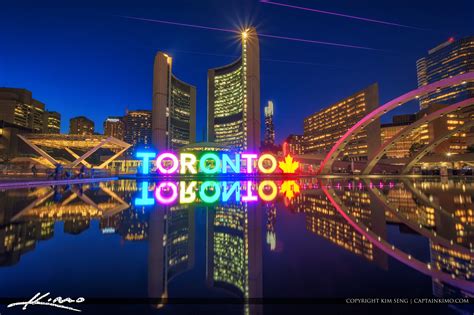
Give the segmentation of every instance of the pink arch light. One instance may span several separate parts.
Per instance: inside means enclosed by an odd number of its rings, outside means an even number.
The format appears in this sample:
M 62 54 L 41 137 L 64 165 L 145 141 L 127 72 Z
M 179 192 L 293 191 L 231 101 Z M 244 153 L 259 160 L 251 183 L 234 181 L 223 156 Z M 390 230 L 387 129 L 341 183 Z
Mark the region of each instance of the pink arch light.
M 402 95 L 377 108 L 368 114 L 347 131 L 335 144 L 331 149 L 322 162 L 317 172 L 319 174 L 327 174 L 331 171 L 332 166 L 336 159 L 355 134 L 360 131 L 374 120 L 379 118 L 384 114 L 405 103 L 420 96 L 425 95 L 438 89 L 443 88 L 457 84 L 463 84 L 468 81 L 474 81 L 474 72 L 469 72 L 454 77 L 445 79 L 426 85 Z

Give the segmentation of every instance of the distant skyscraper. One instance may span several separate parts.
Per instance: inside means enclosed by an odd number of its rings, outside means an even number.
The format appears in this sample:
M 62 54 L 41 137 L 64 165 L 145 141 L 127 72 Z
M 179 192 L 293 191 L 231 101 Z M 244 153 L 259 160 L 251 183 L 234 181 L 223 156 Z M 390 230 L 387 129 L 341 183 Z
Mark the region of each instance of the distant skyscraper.
M 133 145 L 132 149 L 127 151 L 128 154 L 134 154 L 136 149 L 140 148 L 143 149 L 150 149 L 152 144 L 152 112 L 148 110 L 136 110 L 134 111 L 128 111 L 124 118 L 123 118 L 125 126 L 124 141 L 128 143 Z
M 261 124 L 260 111 L 260 75 L 259 42 L 255 28 L 250 28 L 242 33 L 242 57 L 230 64 L 219 68 L 209 69 L 208 74 L 208 141 L 226 145 L 238 151 L 251 150 L 257 150 L 260 146 L 260 128 Z
M 331 149 L 338 139 L 344 135 L 349 129 L 364 117 L 379 106 L 378 91 L 378 85 L 375 83 L 360 91 L 305 118 L 304 121 L 304 153 L 320 153 L 325 154 Z M 365 160 L 373 154 L 376 149 L 380 147 L 380 120 L 378 119 L 368 125 L 354 137 L 346 147 L 343 153 L 345 158 L 349 160 Z
M 283 145 L 283 152 L 285 155 L 289 153 L 291 154 L 295 154 L 299 155 L 305 153 L 303 152 L 304 148 L 304 136 L 302 135 L 296 135 L 292 134 L 288 136 Z
M 266 147 L 271 146 L 273 146 L 275 142 L 275 132 L 273 120 L 274 111 L 273 106 L 273 102 L 269 100 L 267 105 L 264 109 L 265 119 L 265 127 L 264 140 L 264 144 Z
M 43 114 L 46 106 L 41 102 L 32 98 L 32 92 L 28 90 L 19 88 L 0 88 L 0 120 L 23 127 L 29 128 L 36 132 L 43 133 Z
M 84 116 L 79 116 L 70 119 L 70 123 L 69 134 L 86 135 L 90 135 L 94 134 L 94 122 L 86 117 Z
M 458 40 L 451 38 L 447 41 L 428 51 L 427 55 L 419 59 L 416 64 L 418 81 L 418 86 L 423 86 L 440 80 L 446 78 L 469 72 L 474 71 L 474 36 L 471 36 Z M 440 89 L 419 98 L 420 106 L 421 110 L 427 108 L 429 104 L 435 103 L 449 105 L 474 96 L 474 82 L 468 82 Z
M 60 113 L 52 111 L 45 111 L 43 115 L 43 133 L 52 134 L 60 134 L 61 117 Z
M 114 137 L 120 140 L 123 140 L 124 138 L 125 127 L 123 122 L 122 117 L 112 116 L 106 119 L 103 124 L 104 131 L 104 135 Z
M 428 51 L 427 55 L 419 59 L 416 64 L 417 69 L 418 85 L 422 86 L 453 76 L 474 71 L 474 35 L 458 40 L 451 38 L 447 41 Z M 430 110 L 431 107 L 439 105 L 450 105 L 466 99 L 474 97 L 474 82 L 465 82 L 463 83 L 440 89 L 419 98 L 420 106 L 421 110 Z M 464 153 L 467 147 L 474 144 L 474 128 L 465 132 L 455 134 L 441 146 L 445 148 L 436 148 L 437 151 L 444 151 L 447 153 Z M 474 119 L 474 111 L 471 107 L 459 113 L 451 113 L 447 115 L 446 126 L 447 130 L 451 130 L 468 120 Z
M 153 121 L 152 125 L 153 131 L 153 144 L 155 148 L 160 150 L 165 149 L 177 150 L 181 147 L 195 142 L 196 136 L 196 88 L 178 79 L 172 72 L 172 58 L 162 52 L 158 52 L 155 57 L 154 69 L 153 92 Z

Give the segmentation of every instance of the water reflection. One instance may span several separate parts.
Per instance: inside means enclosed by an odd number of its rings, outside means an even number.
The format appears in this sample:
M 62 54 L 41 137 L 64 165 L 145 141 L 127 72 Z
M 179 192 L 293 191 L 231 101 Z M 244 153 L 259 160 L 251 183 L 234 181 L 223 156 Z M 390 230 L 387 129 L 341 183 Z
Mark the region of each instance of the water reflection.
M 75 235 L 82 234 L 92 226 L 91 221 L 98 221 L 101 235 L 119 235 L 124 242 L 147 242 L 148 259 L 147 284 L 147 295 L 154 298 L 173 298 L 168 286 L 181 275 L 197 273 L 196 262 L 205 259 L 205 275 L 200 281 L 217 297 L 254 298 L 268 297 L 265 293 L 268 281 L 264 281 L 265 256 L 272 252 L 285 256 L 280 240 L 288 237 L 288 232 L 283 227 L 290 222 L 279 220 L 284 211 L 303 218 L 306 229 L 311 234 L 300 236 L 303 242 L 310 237 L 318 237 L 387 273 L 400 272 L 398 268 L 391 268 L 401 262 L 406 268 L 415 270 L 432 278 L 432 294 L 437 297 L 461 297 L 474 295 L 472 242 L 474 221 L 473 203 L 474 183 L 470 180 L 404 179 L 322 179 L 311 178 L 291 181 L 193 182 L 144 182 L 126 181 L 104 182 L 99 184 L 47 187 L 0 191 L 0 266 L 14 272 L 23 255 L 30 255 L 38 242 L 43 242 L 55 237 L 56 222 L 63 222 L 64 233 Z M 243 313 L 262 314 L 262 306 L 258 304 L 243 305 Z M 197 239 L 205 236 L 205 250 L 196 247 Z M 162 299 L 154 308 L 166 309 L 166 299 Z M 404 241 L 405 235 L 416 237 L 416 244 Z M 204 210 L 205 222 L 197 220 L 196 214 Z M 399 281 L 416 281 L 408 277 Z M 211 293 L 202 292 L 203 298 Z M 297 230 L 290 233 L 303 234 Z M 48 259 L 39 255 L 37 259 Z

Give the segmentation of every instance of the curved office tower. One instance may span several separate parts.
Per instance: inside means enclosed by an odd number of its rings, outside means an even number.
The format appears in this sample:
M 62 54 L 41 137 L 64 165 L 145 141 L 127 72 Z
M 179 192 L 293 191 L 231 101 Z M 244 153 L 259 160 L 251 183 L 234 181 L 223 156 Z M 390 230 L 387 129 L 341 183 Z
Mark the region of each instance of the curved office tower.
M 155 57 L 154 68 L 153 93 L 152 122 L 152 134 L 153 146 L 159 150 L 177 150 L 182 146 L 195 142 L 196 118 L 196 88 L 178 79 L 172 72 L 172 58 L 162 52 L 158 52 Z
M 257 34 L 254 28 L 250 28 L 242 33 L 242 56 L 234 62 L 223 67 L 208 70 L 208 141 L 226 145 L 238 151 L 251 150 L 257 150 L 260 146 L 260 82 L 259 59 L 259 43 Z

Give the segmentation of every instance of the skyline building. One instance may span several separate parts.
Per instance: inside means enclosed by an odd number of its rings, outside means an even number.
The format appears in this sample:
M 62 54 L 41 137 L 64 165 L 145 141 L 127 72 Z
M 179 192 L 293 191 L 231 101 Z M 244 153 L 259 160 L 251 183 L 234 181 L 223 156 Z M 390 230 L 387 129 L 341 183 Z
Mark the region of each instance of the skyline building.
M 132 149 L 127 151 L 127 155 L 133 155 L 136 149 L 150 149 L 152 145 L 152 111 L 148 110 L 137 110 L 133 111 L 127 111 L 127 112 L 123 119 L 125 126 L 124 141 L 132 145 Z
M 103 124 L 104 131 L 104 135 L 114 137 L 120 140 L 124 139 L 125 126 L 122 117 L 116 116 L 110 116 L 108 117 L 107 117 Z
M 250 28 L 241 33 L 242 55 L 232 63 L 221 67 L 208 70 L 208 122 L 207 126 L 208 134 L 208 141 L 226 145 L 237 151 L 258 150 L 261 143 L 260 130 L 261 126 L 260 107 L 260 64 L 259 41 L 255 28 Z
M 416 64 L 418 83 L 419 87 L 450 77 L 473 71 L 474 71 L 474 35 L 457 40 L 451 38 L 432 49 L 428 51 L 427 55 L 417 60 Z M 434 106 L 444 106 L 453 104 L 469 98 L 474 97 L 474 82 L 463 82 L 449 87 L 440 89 L 419 98 L 419 101 L 421 110 L 429 110 Z M 456 133 L 447 141 L 442 144 L 443 148 L 450 147 L 444 153 L 457 154 L 464 153 L 469 145 L 474 145 L 474 128 L 461 133 Z M 470 120 L 474 119 L 474 111 L 471 107 L 459 113 L 450 113 L 446 122 L 448 130 L 452 130 Z M 437 152 L 443 149 L 436 148 Z
M 172 150 L 177 150 L 184 145 L 188 145 L 196 142 L 196 87 L 178 79 L 172 72 L 172 57 L 162 52 L 158 52 L 155 57 L 153 75 L 153 92 L 152 123 L 152 131 L 153 145 L 156 149 L 161 150 L 165 149 Z
M 32 129 L 35 132 L 43 132 L 44 128 L 44 118 L 45 104 L 37 100 L 32 97 L 32 92 L 26 89 L 20 88 L 0 88 L 0 119 L 8 123 Z
M 284 154 L 289 154 L 287 153 L 300 155 L 304 153 L 304 135 L 302 135 L 290 134 L 286 139 L 284 144 L 283 146 L 283 150 Z
M 275 131 L 273 119 L 274 115 L 274 108 L 273 103 L 270 99 L 267 104 L 268 105 L 264 107 L 265 123 L 264 142 L 264 146 L 267 147 L 273 146 L 275 143 Z
M 90 135 L 94 134 L 94 128 L 95 126 L 93 121 L 84 116 L 78 116 L 70 119 L 70 123 L 69 134 L 76 135 Z
M 378 85 L 379 84 L 375 83 L 325 108 L 320 110 L 304 119 L 304 150 L 304 154 L 319 153 L 325 154 L 331 149 L 338 139 L 344 135 L 349 129 L 364 117 L 379 106 Z M 346 147 L 343 153 L 343 159 L 356 161 L 361 160 L 366 160 L 372 156 L 380 145 L 380 120 L 377 119 L 372 122 L 363 130 L 356 134 L 355 136 Z
M 428 51 L 428 54 L 416 61 L 418 85 L 419 87 L 450 77 L 473 71 L 474 71 L 474 35 L 457 40 L 451 38 L 432 49 Z M 474 96 L 474 82 L 465 82 L 463 83 L 440 89 L 419 98 L 420 108 L 425 109 L 428 105 L 436 103 L 440 104 L 449 105 Z
M 61 121 L 61 114 L 57 112 L 53 111 L 45 111 L 43 115 L 43 131 L 41 132 L 48 134 L 58 134 L 60 133 Z

